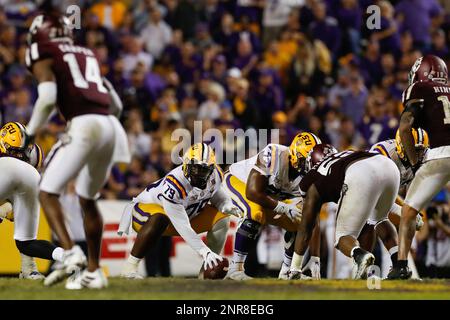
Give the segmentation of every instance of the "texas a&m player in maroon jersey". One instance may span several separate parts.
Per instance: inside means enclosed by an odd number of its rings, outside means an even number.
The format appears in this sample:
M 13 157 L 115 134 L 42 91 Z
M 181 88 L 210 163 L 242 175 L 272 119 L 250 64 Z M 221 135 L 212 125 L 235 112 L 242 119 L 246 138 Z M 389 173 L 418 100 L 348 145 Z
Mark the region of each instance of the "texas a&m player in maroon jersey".
M 304 198 L 302 216 L 295 243 L 294 254 L 289 275 L 289 279 L 300 279 L 303 258 L 309 243 L 322 204 L 329 202 L 338 203 L 336 226 L 335 245 L 345 255 L 354 259 L 353 278 L 358 279 L 365 277 L 370 266 L 374 263 L 375 259 L 373 254 L 361 248 L 357 239 L 369 216 L 377 222 L 385 220 L 396 198 L 400 182 L 400 173 L 393 161 L 381 155 L 362 151 L 346 151 L 338 153 L 336 149 L 330 145 L 324 144 L 319 144 L 312 149 L 307 158 L 307 167 L 312 168 L 300 182 L 300 189 Z
M 99 266 L 99 262 L 103 223 L 95 201 L 98 192 L 105 182 L 116 159 L 118 135 L 122 141 L 125 133 L 117 119 L 111 115 L 111 105 L 116 113 L 121 111 L 121 103 L 112 87 L 102 79 L 97 59 L 90 49 L 73 44 L 68 18 L 54 14 L 35 16 L 28 34 L 28 48 L 26 54 L 26 65 L 38 81 L 38 96 L 27 131 L 33 137 L 39 128 L 45 123 L 55 106 L 68 123 L 66 133 L 53 148 L 47 158 L 46 168 L 41 180 L 39 198 L 49 223 L 65 250 L 64 269 L 52 272 L 43 283 L 50 285 L 66 278 L 68 274 L 73 273 L 66 283 L 67 289 L 96 288 L 107 287 L 107 280 Z M 82 272 L 74 272 L 85 266 L 86 258 L 81 249 L 75 245 L 66 228 L 59 196 L 69 181 L 76 178 L 76 189 L 84 214 L 84 224 L 88 247 L 87 269 Z
M 402 143 L 409 162 L 415 172 L 415 176 L 408 190 L 402 210 L 399 232 L 399 243 L 398 262 L 388 275 L 388 279 L 408 279 L 412 275 L 407 265 L 407 257 L 415 231 L 416 216 L 447 183 L 450 179 L 450 87 L 448 83 L 448 71 L 445 62 L 437 56 L 427 55 L 416 60 L 410 72 L 410 84 L 403 94 L 402 100 L 404 106 L 404 110 L 401 116 L 399 130 Z M 428 132 L 430 148 L 422 160 L 416 151 L 411 128 L 422 128 Z

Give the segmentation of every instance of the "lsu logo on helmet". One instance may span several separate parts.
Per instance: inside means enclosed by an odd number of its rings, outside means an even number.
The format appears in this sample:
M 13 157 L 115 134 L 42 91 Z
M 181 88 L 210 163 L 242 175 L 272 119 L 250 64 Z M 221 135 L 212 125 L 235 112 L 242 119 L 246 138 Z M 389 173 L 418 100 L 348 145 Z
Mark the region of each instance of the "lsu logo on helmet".
M 429 148 L 429 139 L 428 135 L 426 131 L 420 128 L 416 129 L 412 127 L 412 132 L 414 140 L 415 146 L 417 149 L 422 148 L 420 149 L 425 149 Z M 396 149 L 397 153 L 401 159 L 406 160 L 406 156 L 403 145 L 401 139 L 399 130 L 397 130 L 395 139 L 396 143 Z
M 306 159 L 309 153 L 317 144 L 321 144 L 321 140 L 315 135 L 311 133 L 307 132 L 302 132 L 304 133 L 297 134 L 293 140 L 289 148 L 290 162 L 293 168 L 299 171 L 305 170 L 305 165 Z
M 7 122 L 0 130 L 0 153 L 9 156 L 17 158 L 24 161 L 28 162 L 30 154 L 34 145 L 30 143 L 30 139 L 26 132 L 25 127 L 21 124 L 17 122 Z

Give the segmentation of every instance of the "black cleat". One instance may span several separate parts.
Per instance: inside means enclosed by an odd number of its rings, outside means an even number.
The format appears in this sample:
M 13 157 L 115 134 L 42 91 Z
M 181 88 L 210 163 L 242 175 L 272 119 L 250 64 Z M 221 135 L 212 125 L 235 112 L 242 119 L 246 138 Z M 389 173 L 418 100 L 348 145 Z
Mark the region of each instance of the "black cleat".
M 409 269 L 408 267 L 393 267 L 387 276 L 386 280 L 406 280 L 411 278 L 412 277 L 412 273 Z

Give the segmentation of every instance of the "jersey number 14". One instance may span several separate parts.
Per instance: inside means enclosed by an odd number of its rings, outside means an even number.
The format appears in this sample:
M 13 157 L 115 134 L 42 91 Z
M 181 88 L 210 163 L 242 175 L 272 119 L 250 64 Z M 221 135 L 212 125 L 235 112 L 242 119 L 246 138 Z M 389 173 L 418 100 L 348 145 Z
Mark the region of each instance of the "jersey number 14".
M 89 82 L 95 83 L 99 92 L 107 93 L 107 89 L 104 87 L 98 63 L 95 57 L 86 56 L 85 73 L 83 77 L 78 63 L 75 54 L 69 53 L 63 56 L 64 61 L 68 63 L 75 87 L 82 89 L 89 89 Z

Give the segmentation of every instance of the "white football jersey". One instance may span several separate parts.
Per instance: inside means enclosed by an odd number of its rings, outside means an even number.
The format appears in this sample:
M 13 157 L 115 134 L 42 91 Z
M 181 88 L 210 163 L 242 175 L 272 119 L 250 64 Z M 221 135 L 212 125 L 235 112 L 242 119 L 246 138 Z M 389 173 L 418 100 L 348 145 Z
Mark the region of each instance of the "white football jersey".
M 302 175 L 297 176 L 294 180 L 290 181 L 289 178 L 289 148 L 285 146 L 277 144 L 269 144 L 260 152 L 256 155 L 248 159 L 240 161 L 231 165 L 229 171 L 234 176 L 245 183 L 247 183 L 248 177 L 251 170 L 254 169 L 258 171 L 262 174 L 268 176 L 268 193 L 275 198 L 279 200 L 288 199 L 301 196 L 299 186 L 299 184 L 302 178 Z M 260 163 L 265 167 L 263 169 L 255 165 L 258 158 L 260 159 Z
M 166 176 L 151 184 L 134 199 L 141 203 L 150 203 L 162 205 L 162 200 L 165 199 L 170 202 L 177 204 L 182 204 L 186 211 L 190 219 L 191 219 L 198 215 L 204 207 L 216 193 L 219 189 L 223 178 L 223 174 L 220 168 L 217 165 L 209 178 L 206 188 L 202 190 L 198 188 L 193 187 L 183 173 L 182 166 L 180 165 L 168 173 Z
M 399 157 L 396 148 L 396 143 L 394 139 L 382 141 L 377 143 L 372 146 L 369 151 L 381 154 L 388 157 L 395 163 L 398 168 L 400 172 L 400 186 L 405 186 L 411 182 L 414 177 L 413 172 L 411 168 L 407 168 Z

